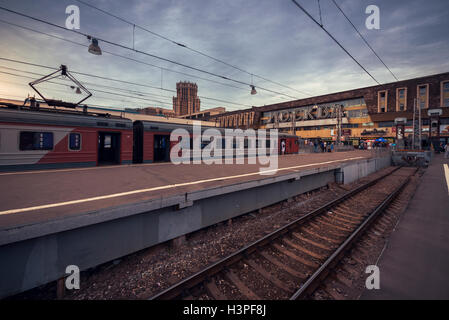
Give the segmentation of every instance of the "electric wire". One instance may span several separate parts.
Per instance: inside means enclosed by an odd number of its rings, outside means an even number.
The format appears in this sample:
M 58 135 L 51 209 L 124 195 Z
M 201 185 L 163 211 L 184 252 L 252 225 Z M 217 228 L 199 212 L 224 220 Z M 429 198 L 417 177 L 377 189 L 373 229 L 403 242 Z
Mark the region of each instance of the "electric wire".
M 0 10 L 6 11 L 32 20 L 49 25 L 53 27 L 61 29 L 65 31 L 69 31 L 83 36 L 89 38 L 94 38 L 100 41 L 113 46 L 131 51 L 157 59 L 174 64 L 202 73 L 227 80 L 233 82 L 249 86 L 251 86 L 251 84 L 215 73 L 195 67 L 179 62 L 152 54 L 151 53 L 129 47 L 125 45 L 121 44 L 108 40 L 95 36 L 89 35 L 74 29 L 68 29 L 60 25 L 41 19 L 19 12 L 0 6 Z M 298 98 L 273 90 L 258 86 L 256 87 L 261 90 L 271 92 L 276 94 L 281 95 L 294 99 L 298 99 Z
M 328 30 L 321 25 L 320 24 L 316 19 L 311 16 L 309 12 L 302 7 L 296 0 L 290 0 L 300 9 L 314 22 L 335 42 L 350 58 L 372 78 L 377 84 L 381 85 L 381 83 L 364 67 L 363 66 L 355 57 L 351 55 L 348 51 Z
M 164 105 L 170 108 L 169 102 L 163 102 L 159 100 L 141 98 L 141 96 L 157 96 L 171 100 L 170 97 L 154 94 L 148 93 L 110 86 L 95 84 L 88 82 L 83 82 L 88 86 L 88 90 L 93 91 L 100 92 L 119 96 L 121 95 L 113 92 L 107 92 L 103 90 L 97 89 L 90 87 L 93 86 L 102 87 L 111 89 L 125 91 L 132 94 L 137 95 L 137 97 L 125 96 L 127 97 L 144 100 L 152 102 L 156 102 Z M 2 68 L 25 73 L 32 74 L 41 77 L 46 75 L 29 71 L 28 71 L 2 66 L 0 66 Z M 35 78 L 27 76 L 11 73 L 0 71 L 0 73 L 19 77 L 23 77 L 34 80 Z M 233 103 L 228 101 L 219 99 L 201 97 L 205 99 L 210 99 L 215 101 L 227 103 Z M 53 81 L 46 81 L 49 83 L 60 85 L 68 86 L 70 85 L 60 83 Z M 109 80 L 114 80 L 118 81 L 123 82 L 123 81 L 115 79 L 109 78 L 105 78 Z M 58 69 L 45 66 L 41 66 L 42 67 L 49 68 L 54 70 Z M 0 58 L 0 60 L 13 60 L 11 59 Z M 202 109 L 205 110 L 210 109 L 210 107 Z M 226 106 L 230 109 L 233 109 L 233 107 Z M 36 64 L 30 64 L 36 66 L 40 66 Z M 88 76 L 92 76 L 94 75 L 85 74 Z M 75 73 L 73 70 L 69 72 Z M 218 106 L 210 106 L 213 107 L 220 107 Z M 174 91 L 173 89 L 169 91 Z M 244 105 L 250 107 L 249 105 Z
M 210 82 L 229 87 L 247 91 L 247 88 L 240 87 L 232 84 L 224 83 L 211 79 L 204 78 L 199 76 L 167 68 L 159 66 L 146 62 L 139 60 L 126 56 L 111 52 L 103 49 L 102 52 L 114 56 L 131 61 L 149 66 L 169 72 L 183 75 Z M 0 22 L 20 28 L 26 30 L 36 33 L 44 35 L 50 37 L 77 45 L 82 46 L 87 48 L 88 45 L 71 40 L 41 31 L 30 28 L 13 23 L 12 22 L 0 19 Z
M 150 96 L 154 96 L 161 97 L 172 100 L 172 97 L 165 96 L 157 94 L 138 91 L 122 88 L 111 86 L 104 85 L 88 82 L 83 82 L 84 85 L 91 86 L 102 87 L 115 90 L 125 91 L 133 94 L 146 96 L 146 95 Z M 204 99 L 231 104 L 248 107 L 252 107 L 250 105 L 242 104 L 216 98 L 212 98 L 200 96 L 197 97 Z M 42 77 L 46 75 L 43 74 L 29 71 L 3 66 L 0 65 L 0 68 L 31 74 Z M 165 89 L 168 91 L 176 93 L 176 90 Z M 110 78 L 107 80 L 116 80 Z M 57 70 L 57 68 L 53 68 L 51 69 Z M 74 71 L 70 71 L 71 73 L 75 73 Z M 154 87 L 156 90 L 160 88 Z M 85 75 L 92 76 L 87 74 Z M 47 66 L 42 66 L 45 67 Z
M 342 9 L 336 2 L 335 0 L 332 0 L 334 4 L 339 10 L 347 20 L 352 26 L 365 43 L 371 50 L 390 73 L 396 80 L 396 81 L 400 81 L 399 80 L 391 70 L 380 57 L 377 53 L 368 42 L 365 38 L 359 31 Z
M 214 57 L 199 50 L 192 48 L 187 45 L 171 39 L 156 32 L 152 31 L 145 27 L 141 26 L 123 18 L 109 12 L 84 1 L 80 0 L 75 0 L 78 2 L 93 9 L 97 10 L 116 19 L 133 26 L 133 29 L 138 28 L 155 36 L 170 42 L 176 45 L 196 53 L 220 63 L 240 71 L 249 75 L 253 75 L 253 76 L 263 80 L 280 86 L 297 92 L 307 96 L 312 96 L 311 94 L 301 90 L 296 89 L 291 87 L 250 72 L 243 69 L 242 68 L 224 61 L 220 59 Z M 133 38 L 134 34 L 133 32 Z M 133 41 L 134 42 L 134 37 Z

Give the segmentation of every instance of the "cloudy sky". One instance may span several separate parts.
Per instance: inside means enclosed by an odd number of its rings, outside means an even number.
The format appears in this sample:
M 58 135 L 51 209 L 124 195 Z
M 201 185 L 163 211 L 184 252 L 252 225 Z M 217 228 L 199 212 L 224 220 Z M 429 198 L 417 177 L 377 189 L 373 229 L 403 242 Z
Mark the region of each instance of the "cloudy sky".
M 75 75 L 94 95 L 85 102 L 115 108 L 157 106 L 171 108 L 173 92 L 177 81 L 192 81 L 198 84 L 202 110 L 223 105 L 230 111 L 254 105 L 258 106 L 377 84 L 329 38 L 326 34 L 289 0 L 128 0 L 82 0 L 159 34 L 257 75 L 293 88 L 286 88 L 240 71 L 193 52 L 136 28 L 134 44 L 136 49 L 246 83 L 254 83 L 258 93 L 251 96 L 249 86 L 222 79 L 128 50 L 100 42 L 104 55 L 96 56 L 87 52 L 88 40 L 84 36 L 50 26 L 0 10 L 0 57 L 53 67 L 65 64 L 69 70 L 137 83 L 141 86 L 127 84 L 79 75 Z M 405 79 L 449 71 L 449 4 L 447 0 L 335 0 L 399 79 Z M 80 10 L 80 32 L 127 46 L 133 47 L 133 30 L 132 26 L 74 0 L 0 0 L 0 6 L 60 25 L 65 26 L 67 5 L 77 5 Z M 393 82 L 394 78 L 363 42 L 335 6 L 331 0 L 320 0 L 323 25 L 381 83 Z M 33 92 L 27 83 L 41 74 L 48 74 L 52 70 L 0 60 L 0 97 L 22 99 Z M 75 101 L 78 97 L 68 85 L 44 84 L 39 88 L 50 98 Z M 366 7 L 373 4 L 380 8 L 380 30 L 369 30 L 365 27 Z M 318 0 L 297 0 L 314 18 L 319 19 Z M 79 45 L 20 28 L 7 23 L 11 23 L 79 43 Z M 286 95 L 264 91 L 263 87 Z M 69 84 L 63 80 L 53 80 L 58 83 Z M 213 98 L 229 102 L 216 101 L 205 98 Z

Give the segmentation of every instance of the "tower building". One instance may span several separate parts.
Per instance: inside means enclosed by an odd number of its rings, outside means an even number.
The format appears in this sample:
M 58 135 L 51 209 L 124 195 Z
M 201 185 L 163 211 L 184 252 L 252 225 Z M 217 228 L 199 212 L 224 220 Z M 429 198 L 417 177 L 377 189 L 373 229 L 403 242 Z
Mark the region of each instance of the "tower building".
M 176 85 L 177 93 L 177 97 L 173 97 L 173 109 L 176 116 L 189 115 L 200 111 L 200 100 L 197 95 L 198 88 L 197 84 L 189 82 L 178 82 Z

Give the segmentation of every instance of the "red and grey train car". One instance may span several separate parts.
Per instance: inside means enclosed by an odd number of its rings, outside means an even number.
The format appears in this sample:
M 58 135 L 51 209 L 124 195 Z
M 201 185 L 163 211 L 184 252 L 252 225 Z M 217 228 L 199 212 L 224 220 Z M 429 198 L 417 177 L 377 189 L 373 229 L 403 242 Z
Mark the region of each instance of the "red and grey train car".
M 171 132 L 176 129 L 185 129 L 189 136 L 191 147 L 194 136 L 192 125 L 153 121 L 133 121 L 129 119 L 102 114 L 87 113 L 54 109 L 43 109 L 35 110 L 14 105 L 5 106 L 0 108 L 0 171 L 80 167 L 119 164 L 146 163 L 170 161 L 170 150 L 178 142 L 170 140 Z M 298 137 L 290 135 L 279 134 L 278 143 L 278 154 L 282 153 L 281 148 L 284 143 L 285 149 L 284 154 L 297 153 L 299 148 Z M 225 133 L 223 128 L 214 128 L 224 137 Z M 248 144 L 245 140 L 245 156 L 248 152 Z M 202 132 L 207 129 L 214 127 L 202 126 Z M 209 143 L 203 142 L 201 148 Z
M 192 141 L 194 137 L 193 132 L 193 125 L 151 121 L 134 121 L 134 134 L 133 163 L 146 163 L 170 161 L 170 151 L 173 146 L 179 142 L 175 141 L 170 141 L 170 136 L 173 130 L 179 129 L 183 129 L 188 133 L 188 137 L 184 137 L 190 139 L 190 145 L 192 145 Z M 209 128 L 217 128 L 201 125 L 202 132 Z
M 118 117 L 87 114 L 80 112 L 49 110 L 36 110 L 0 107 L 0 170 L 19 170 L 93 166 L 105 164 L 126 164 L 132 162 L 133 133 L 132 121 Z
M 192 125 L 183 124 L 167 123 L 151 121 L 134 121 L 134 134 L 133 163 L 148 163 L 164 161 L 170 161 L 170 154 L 171 148 L 179 141 L 170 141 L 170 136 L 173 130 L 178 129 L 184 129 L 188 136 L 183 138 L 190 138 L 189 145 L 191 149 L 193 145 L 193 138 L 195 138 Z M 280 133 L 278 135 L 278 154 L 289 154 L 298 153 L 299 149 L 299 141 L 297 136 Z M 220 134 L 221 143 L 220 147 L 225 148 L 225 144 L 224 140 L 225 134 L 225 129 L 201 125 L 201 134 L 208 129 L 213 129 Z M 249 147 L 248 137 L 245 137 L 244 144 L 244 156 L 249 156 Z M 202 140 L 201 149 L 211 142 Z M 238 147 L 235 139 L 231 149 L 235 149 Z M 190 152 L 190 159 L 194 158 L 191 150 Z M 266 149 L 269 149 L 269 141 L 267 141 Z M 221 155 L 225 155 L 224 149 Z M 254 149 L 252 155 L 256 155 Z

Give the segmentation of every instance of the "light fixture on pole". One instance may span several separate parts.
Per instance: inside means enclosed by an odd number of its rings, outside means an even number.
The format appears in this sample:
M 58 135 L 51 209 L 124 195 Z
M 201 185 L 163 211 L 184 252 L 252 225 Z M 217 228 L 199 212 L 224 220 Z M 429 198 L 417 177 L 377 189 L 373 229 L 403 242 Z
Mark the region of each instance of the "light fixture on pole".
M 101 55 L 102 53 L 102 52 L 98 44 L 98 40 L 95 38 L 93 38 L 89 36 L 87 37 L 90 41 L 91 39 L 91 44 L 89 45 L 88 52 L 93 54 L 96 55 Z
M 251 85 L 251 95 L 253 95 L 257 94 L 257 92 L 254 85 Z
M 254 85 L 253 84 L 253 76 L 251 73 L 251 86 L 250 84 L 251 90 L 251 95 L 253 95 L 257 94 L 257 92 Z

